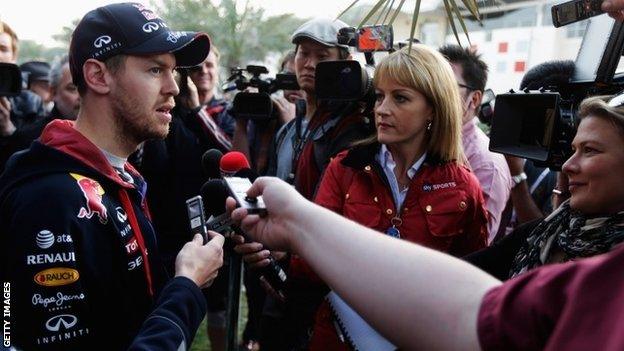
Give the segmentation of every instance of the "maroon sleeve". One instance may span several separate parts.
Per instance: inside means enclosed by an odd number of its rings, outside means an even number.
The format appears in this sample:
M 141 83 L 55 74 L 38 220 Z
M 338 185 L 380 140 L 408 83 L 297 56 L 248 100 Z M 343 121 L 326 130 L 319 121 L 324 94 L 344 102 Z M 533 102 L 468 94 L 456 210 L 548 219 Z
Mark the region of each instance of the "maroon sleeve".
M 511 280 L 489 291 L 483 299 L 478 318 L 478 336 L 483 350 L 620 350 L 624 347 L 624 333 L 620 332 L 624 324 L 624 277 L 622 273 L 622 265 L 624 261 L 624 248 L 618 248 L 617 250 L 605 255 L 579 261 L 542 267 Z

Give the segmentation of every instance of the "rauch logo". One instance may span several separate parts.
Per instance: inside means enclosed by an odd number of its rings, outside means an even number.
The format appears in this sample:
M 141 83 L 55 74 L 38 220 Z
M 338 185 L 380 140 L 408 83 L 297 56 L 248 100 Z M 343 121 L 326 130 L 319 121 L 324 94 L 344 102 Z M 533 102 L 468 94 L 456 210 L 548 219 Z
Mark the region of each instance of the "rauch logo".
M 47 286 L 59 286 L 71 284 L 79 279 L 79 273 L 77 270 L 69 268 L 52 268 L 41 271 L 34 276 L 34 280 L 38 285 Z

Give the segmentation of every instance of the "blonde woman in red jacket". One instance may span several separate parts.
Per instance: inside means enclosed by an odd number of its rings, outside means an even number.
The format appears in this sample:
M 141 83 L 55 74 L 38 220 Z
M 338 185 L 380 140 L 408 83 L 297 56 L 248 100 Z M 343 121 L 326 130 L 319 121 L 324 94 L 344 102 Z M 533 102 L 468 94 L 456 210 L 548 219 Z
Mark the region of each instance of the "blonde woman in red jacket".
M 378 64 L 374 79 L 376 98 L 375 112 L 376 136 L 340 154 L 330 162 L 320 183 L 315 202 L 361 224 L 391 236 L 413 242 L 457 256 L 463 256 L 486 246 L 487 234 L 487 215 L 479 182 L 467 167 L 461 144 L 461 124 L 462 108 L 457 83 L 450 65 L 438 52 L 423 45 L 413 45 L 411 52 L 406 49 L 391 54 Z M 318 311 L 310 350 L 348 350 L 348 345 L 339 341 L 338 332 L 362 349 L 362 341 L 348 339 L 354 334 L 344 322 L 334 323 L 336 316 L 331 310 L 341 308 L 335 300 L 323 303 Z M 392 298 L 392 291 L 388 291 L 388 299 Z M 388 252 L 388 259 L 392 260 L 392 253 Z

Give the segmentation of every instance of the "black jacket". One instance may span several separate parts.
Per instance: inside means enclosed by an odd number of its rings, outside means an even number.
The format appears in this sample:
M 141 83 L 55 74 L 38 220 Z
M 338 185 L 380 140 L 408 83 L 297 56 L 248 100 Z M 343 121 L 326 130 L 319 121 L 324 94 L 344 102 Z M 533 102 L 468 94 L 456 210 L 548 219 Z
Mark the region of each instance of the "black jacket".
M 71 350 L 102 349 L 113 350 L 151 348 L 145 345 L 175 345 L 174 350 L 183 342 L 189 347 L 193 335 L 205 312 L 205 303 L 199 289 L 187 278 L 176 278 L 163 290 L 167 278 L 160 259 L 144 196 L 146 185 L 139 174 L 128 164 L 125 169 L 132 175 L 134 185 L 123 181 L 96 146 L 75 130 L 71 121 L 55 120 L 47 126 L 39 141 L 34 142 L 28 150 L 18 153 L 9 160 L 6 171 L 0 179 L 0 278 L 11 285 L 11 334 L 13 344 L 21 349 L 56 349 Z M 172 303 L 173 294 L 179 302 Z M 154 318 L 146 318 L 153 311 Z
M 518 252 L 526 242 L 526 240 L 533 230 L 543 219 L 539 219 L 522 224 L 512 232 L 500 240 L 488 247 L 463 257 L 464 260 L 485 271 L 502 281 L 508 280 L 513 262 Z

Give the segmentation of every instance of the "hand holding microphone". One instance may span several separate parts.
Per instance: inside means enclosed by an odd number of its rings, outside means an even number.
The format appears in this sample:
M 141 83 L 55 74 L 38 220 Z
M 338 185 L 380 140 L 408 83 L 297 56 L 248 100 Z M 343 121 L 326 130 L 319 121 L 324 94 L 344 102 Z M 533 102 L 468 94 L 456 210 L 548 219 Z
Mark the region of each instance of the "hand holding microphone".
M 238 152 L 229 152 L 219 159 L 219 172 L 223 179 L 211 179 L 202 186 L 201 197 L 206 200 L 206 212 L 211 216 L 206 225 L 207 229 L 223 233 L 235 233 L 237 243 L 251 240 L 247 234 L 238 226 L 234 224 L 225 208 L 226 198 L 231 194 L 238 205 L 244 207 L 247 211 L 255 213 L 262 213 L 264 209 L 261 197 L 248 197 L 246 193 L 252 182 L 258 175 L 249 168 L 249 164 L 243 154 Z M 259 269 L 260 279 L 267 290 L 279 299 L 284 299 L 284 290 L 287 275 L 268 252 L 263 258 L 264 262 Z M 214 173 L 217 154 L 213 152 L 211 156 L 209 155 L 203 158 L 202 162 L 208 173 Z M 243 255 L 244 262 L 251 262 L 252 255 Z

